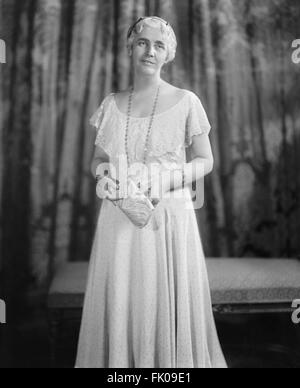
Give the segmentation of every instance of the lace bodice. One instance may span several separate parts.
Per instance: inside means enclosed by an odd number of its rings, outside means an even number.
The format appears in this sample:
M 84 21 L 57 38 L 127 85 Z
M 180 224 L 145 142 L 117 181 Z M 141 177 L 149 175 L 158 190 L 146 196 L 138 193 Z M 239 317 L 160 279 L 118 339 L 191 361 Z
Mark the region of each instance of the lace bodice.
M 199 135 L 205 133 L 209 134 L 211 127 L 205 111 L 201 102 L 197 95 L 190 91 L 186 91 L 184 97 L 175 105 L 166 111 L 155 115 L 151 131 L 150 139 L 148 147 L 147 160 L 147 164 L 152 163 L 158 163 L 167 168 L 173 168 L 186 162 L 186 148 L 191 145 L 193 136 Z M 122 156 L 126 159 L 125 146 L 126 114 L 120 111 L 117 105 L 114 97 L 115 93 L 110 93 L 103 101 L 90 120 L 90 124 L 96 128 L 97 132 L 95 143 L 96 146 L 100 146 L 110 157 L 110 162 L 115 163 Z M 128 144 L 130 163 L 142 162 L 143 158 L 146 138 L 150 117 L 141 118 L 131 117 L 129 124 Z

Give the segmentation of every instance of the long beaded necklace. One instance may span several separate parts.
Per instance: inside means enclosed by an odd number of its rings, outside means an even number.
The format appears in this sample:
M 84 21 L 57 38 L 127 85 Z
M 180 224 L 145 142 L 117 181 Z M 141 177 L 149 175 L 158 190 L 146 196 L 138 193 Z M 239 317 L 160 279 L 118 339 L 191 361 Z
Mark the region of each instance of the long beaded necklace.
M 148 145 L 150 137 L 151 131 L 152 126 L 156 109 L 161 85 L 161 82 L 158 87 L 156 96 L 152 112 L 145 142 L 144 153 L 143 163 L 146 164 L 147 158 Z M 132 103 L 132 99 L 134 90 L 134 86 L 132 86 L 131 91 L 128 102 L 127 119 L 125 137 L 125 148 L 127 159 L 127 165 L 129 169 L 130 163 L 128 145 L 128 138 L 129 124 L 131 113 Z

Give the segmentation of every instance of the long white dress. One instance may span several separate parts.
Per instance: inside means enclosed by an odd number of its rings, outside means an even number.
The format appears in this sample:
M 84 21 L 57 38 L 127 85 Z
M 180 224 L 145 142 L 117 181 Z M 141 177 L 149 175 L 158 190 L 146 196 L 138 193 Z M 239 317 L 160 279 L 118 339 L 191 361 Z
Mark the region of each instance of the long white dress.
M 103 200 L 94 237 L 76 361 L 76 368 L 223 368 L 227 367 L 218 339 L 212 309 L 210 292 L 204 255 L 194 210 L 187 210 L 186 203 L 192 200 L 190 189 L 185 187 L 185 198 L 164 199 L 157 205 L 149 224 L 143 229 L 136 228 L 122 211 L 107 200 Z M 168 169 L 186 162 L 186 148 L 191 144 L 193 136 L 209 133 L 211 128 L 204 109 L 197 95 L 187 90 L 185 96 L 174 106 L 165 112 L 155 115 L 151 133 L 147 163 L 156 162 Z M 97 128 L 96 145 L 100 145 L 110 157 L 110 163 L 117 163 L 121 155 L 125 154 L 124 140 L 127 116 L 118 109 L 113 93 L 106 97 L 89 122 Z M 130 118 L 128 145 L 131 161 L 141 162 L 150 118 Z

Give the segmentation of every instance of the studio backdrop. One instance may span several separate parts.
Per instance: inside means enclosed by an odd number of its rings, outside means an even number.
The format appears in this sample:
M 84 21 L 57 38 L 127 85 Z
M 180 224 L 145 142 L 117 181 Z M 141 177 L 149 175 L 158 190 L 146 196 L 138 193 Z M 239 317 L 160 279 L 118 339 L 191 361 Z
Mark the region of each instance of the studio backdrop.
M 0 39 L 6 43 L 6 63 L 0 65 L 0 125 L 1 147 L 0 155 L 1 249 L 0 268 L 4 276 L 2 285 L 20 290 L 47 284 L 56 265 L 69 261 L 88 260 L 96 221 L 101 203 L 95 195 L 95 184 L 90 169 L 96 131 L 87 122 L 107 94 L 126 88 L 132 80 L 126 46 L 126 33 L 130 24 L 142 15 L 156 15 L 167 19 L 173 26 L 178 39 L 178 49 L 175 61 L 164 69 L 162 77 L 173 85 L 191 90 L 201 98 L 212 125 L 211 138 L 215 160 L 214 172 L 205 179 L 205 207 L 197 212 L 205 254 L 216 257 L 294 257 L 300 254 L 299 230 L 300 226 L 300 111 L 300 66 L 292 61 L 292 42 L 300 36 L 300 4 L 297 0 L 35 0 L 0 0 Z

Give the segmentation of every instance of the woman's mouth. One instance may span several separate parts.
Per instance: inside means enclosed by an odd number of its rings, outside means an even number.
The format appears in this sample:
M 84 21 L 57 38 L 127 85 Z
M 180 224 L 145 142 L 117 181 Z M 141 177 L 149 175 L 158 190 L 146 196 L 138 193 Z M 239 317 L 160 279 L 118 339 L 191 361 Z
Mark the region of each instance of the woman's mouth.
M 147 60 L 143 60 L 142 62 L 148 65 L 154 65 L 154 63 L 152 63 L 152 62 Z

